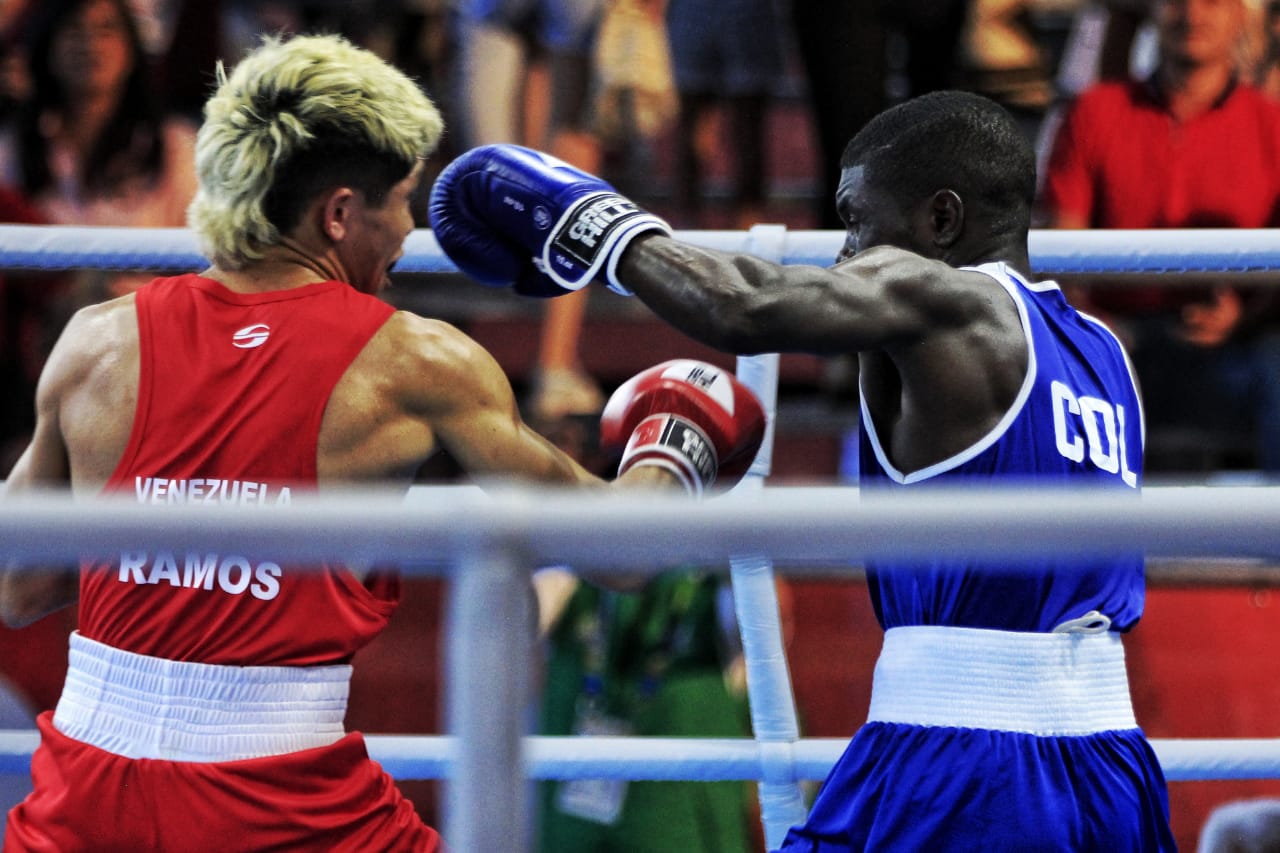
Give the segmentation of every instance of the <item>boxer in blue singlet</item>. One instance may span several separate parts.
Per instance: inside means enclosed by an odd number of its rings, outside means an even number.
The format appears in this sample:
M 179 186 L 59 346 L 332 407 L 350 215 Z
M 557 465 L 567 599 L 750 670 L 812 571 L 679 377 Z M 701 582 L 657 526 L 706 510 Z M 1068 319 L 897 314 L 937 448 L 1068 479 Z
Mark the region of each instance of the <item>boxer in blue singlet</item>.
M 619 293 L 632 293 L 687 335 L 726 351 L 858 354 L 862 416 L 860 478 L 865 500 L 887 490 L 973 484 L 1092 488 L 1137 496 L 1142 481 L 1142 412 L 1126 354 L 1107 328 L 1071 308 L 1056 285 L 1031 281 L 1028 236 L 1036 184 L 1034 152 L 1009 113 L 987 98 L 949 90 L 917 97 L 876 116 L 846 147 L 836 205 L 848 234 L 834 266 L 782 266 L 752 256 L 697 247 L 674 239 L 669 228 L 597 178 L 533 151 L 505 145 L 474 149 L 448 166 L 432 191 L 432 219 L 440 244 L 463 270 L 490 284 L 513 283 L 518 291 L 552 297 L 600 280 Z M 822 788 L 805 824 L 791 829 L 782 847 L 790 853 L 846 851 L 1172 851 L 1166 784 L 1158 761 L 1133 716 L 1120 636 L 1140 619 L 1144 597 L 1142 557 L 1123 555 L 1075 563 L 1046 556 L 1009 565 L 955 558 L 869 566 L 870 592 L 885 633 L 869 715 Z
M 887 633 L 876 671 L 869 721 L 855 736 L 821 791 L 806 825 L 791 830 L 784 851 L 876 850 L 1137 851 L 1173 849 L 1163 774 L 1132 713 L 1120 636 L 1140 618 L 1143 602 L 1142 558 L 1137 554 L 1097 560 L 1022 559 L 1012 566 L 960 559 L 872 564 L 867 575 L 876 615 Z M 864 390 L 859 465 L 864 496 L 906 486 L 1025 483 L 1041 486 L 1082 486 L 1138 492 L 1143 434 L 1140 405 L 1124 352 L 1107 328 L 1070 308 L 1056 284 L 1031 284 L 1003 262 L 968 268 L 988 276 L 1008 293 L 1024 328 L 1026 361 L 1022 387 L 999 422 L 965 448 L 929 466 L 905 471 L 894 464 L 891 424 L 873 411 L 876 398 Z

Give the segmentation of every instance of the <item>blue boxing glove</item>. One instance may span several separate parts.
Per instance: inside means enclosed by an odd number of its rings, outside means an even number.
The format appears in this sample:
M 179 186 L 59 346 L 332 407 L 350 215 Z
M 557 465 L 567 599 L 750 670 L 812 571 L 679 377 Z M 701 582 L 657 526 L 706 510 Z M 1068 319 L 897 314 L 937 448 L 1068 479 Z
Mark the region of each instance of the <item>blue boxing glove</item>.
M 429 214 L 434 234 L 443 251 L 463 272 L 484 283 L 497 286 L 513 285 L 518 292 L 538 296 L 558 295 L 583 288 L 593 280 L 603 280 L 614 292 L 631 295 L 616 279 L 616 265 L 628 243 L 641 233 L 659 232 L 670 236 L 672 230 L 663 220 L 637 207 L 604 181 L 544 153 L 507 143 L 473 148 L 450 163 L 435 182 L 430 195 Z

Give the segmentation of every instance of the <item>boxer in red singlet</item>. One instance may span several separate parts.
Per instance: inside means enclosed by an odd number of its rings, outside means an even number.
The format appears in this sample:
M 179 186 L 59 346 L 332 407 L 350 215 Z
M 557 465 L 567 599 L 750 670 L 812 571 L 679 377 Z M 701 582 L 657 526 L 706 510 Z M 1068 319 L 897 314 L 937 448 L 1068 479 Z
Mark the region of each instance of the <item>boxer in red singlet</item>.
M 416 84 L 372 54 L 333 36 L 265 41 L 228 75 L 221 69 L 196 145 L 200 189 L 188 216 L 213 264 L 203 273 L 156 279 L 134 294 L 80 311 L 65 329 L 40 380 L 35 436 L 7 481 L 6 495 L 68 484 L 75 495 L 120 494 L 146 504 L 231 504 L 271 509 L 304 492 L 372 482 L 404 489 L 424 460 L 443 447 L 472 475 L 509 475 L 533 482 L 605 486 L 521 421 L 510 384 L 491 355 L 449 324 L 394 310 L 376 297 L 414 224 L 409 200 L 443 129 L 438 112 Z M 163 551 L 139 542 L 138 550 L 103 556 L 72 571 L 0 573 L 0 617 L 16 626 L 79 600 L 79 631 L 72 636 L 69 671 L 57 709 L 40 716 L 41 743 L 32 760 L 34 793 L 9 813 L 4 851 L 149 850 L 434 851 L 441 842 L 343 724 L 352 656 L 385 626 L 399 597 L 395 576 L 337 565 L 303 567 L 242 552 Z M 633 423 L 667 416 L 705 427 L 723 460 L 758 447 L 764 415 L 743 431 L 700 384 L 663 379 L 663 402 L 637 413 L 629 399 L 618 402 Z M 672 454 L 636 447 L 616 483 L 668 488 L 715 468 L 672 465 Z

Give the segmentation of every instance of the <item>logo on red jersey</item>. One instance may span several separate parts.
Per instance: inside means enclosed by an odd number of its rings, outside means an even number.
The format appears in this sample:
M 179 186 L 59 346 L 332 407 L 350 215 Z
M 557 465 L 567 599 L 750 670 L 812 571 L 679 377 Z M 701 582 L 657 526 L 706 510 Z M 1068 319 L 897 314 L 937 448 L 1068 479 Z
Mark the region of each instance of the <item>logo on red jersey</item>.
M 270 333 L 269 325 L 258 323 L 240 329 L 233 334 L 233 345 L 238 348 L 246 349 L 259 347 L 267 341 Z

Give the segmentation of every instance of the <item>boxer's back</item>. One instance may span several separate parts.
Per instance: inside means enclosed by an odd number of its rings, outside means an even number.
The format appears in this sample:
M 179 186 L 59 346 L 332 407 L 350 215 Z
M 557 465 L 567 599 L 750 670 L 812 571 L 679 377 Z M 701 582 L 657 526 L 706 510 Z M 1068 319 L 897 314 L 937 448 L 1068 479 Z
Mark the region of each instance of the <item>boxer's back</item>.
M 329 394 L 318 435 L 315 464 L 320 482 L 351 482 L 385 480 L 408 482 L 415 470 L 433 451 L 437 443 L 421 410 L 432 383 L 429 372 L 447 367 L 457 348 L 450 345 L 462 336 L 449 325 L 398 312 L 362 343 Z M 46 399 L 55 409 L 65 443 L 73 489 L 80 494 L 99 494 L 124 457 L 134 426 L 139 399 L 141 348 L 136 293 L 84 309 L 77 314 L 50 360 Z M 230 351 L 245 354 L 270 343 L 270 330 L 260 330 L 249 322 L 235 326 L 242 339 L 225 341 Z M 314 379 L 305 368 L 293 377 L 298 386 L 308 386 Z

